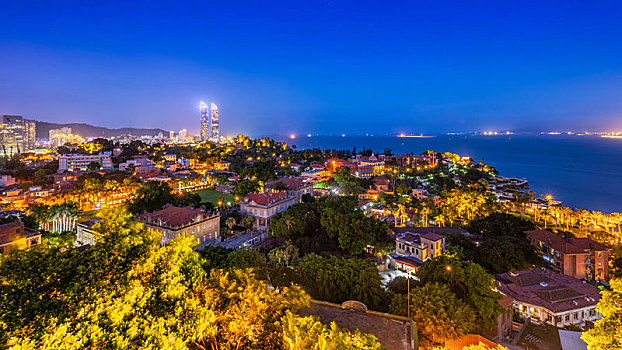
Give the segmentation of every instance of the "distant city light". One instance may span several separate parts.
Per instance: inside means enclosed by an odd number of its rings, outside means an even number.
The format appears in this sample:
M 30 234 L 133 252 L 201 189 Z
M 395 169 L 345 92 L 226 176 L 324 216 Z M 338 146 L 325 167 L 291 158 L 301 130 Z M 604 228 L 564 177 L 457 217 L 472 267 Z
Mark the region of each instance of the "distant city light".
M 289 139 L 295 139 L 296 137 L 296 135 L 295 134 L 291 134 L 289 137 L 291 138 Z

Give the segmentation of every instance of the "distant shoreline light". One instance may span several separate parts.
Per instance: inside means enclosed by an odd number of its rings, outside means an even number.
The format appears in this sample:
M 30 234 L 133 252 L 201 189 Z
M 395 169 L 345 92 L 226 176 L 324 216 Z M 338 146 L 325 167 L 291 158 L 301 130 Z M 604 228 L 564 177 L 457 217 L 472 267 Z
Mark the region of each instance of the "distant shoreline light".
M 429 135 L 406 135 L 402 133 L 402 134 L 397 135 L 397 137 L 404 138 L 433 138 L 437 136 Z

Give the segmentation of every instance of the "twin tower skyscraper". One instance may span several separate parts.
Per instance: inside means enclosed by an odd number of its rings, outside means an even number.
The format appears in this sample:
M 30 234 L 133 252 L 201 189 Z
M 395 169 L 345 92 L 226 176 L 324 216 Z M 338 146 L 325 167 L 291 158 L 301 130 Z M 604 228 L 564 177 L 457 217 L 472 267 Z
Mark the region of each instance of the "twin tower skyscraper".
M 205 102 L 201 101 L 200 104 L 200 112 L 201 128 L 200 132 L 201 140 L 206 141 L 219 141 L 220 137 L 219 128 L 219 113 L 217 105 L 211 102 L 209 107 Z

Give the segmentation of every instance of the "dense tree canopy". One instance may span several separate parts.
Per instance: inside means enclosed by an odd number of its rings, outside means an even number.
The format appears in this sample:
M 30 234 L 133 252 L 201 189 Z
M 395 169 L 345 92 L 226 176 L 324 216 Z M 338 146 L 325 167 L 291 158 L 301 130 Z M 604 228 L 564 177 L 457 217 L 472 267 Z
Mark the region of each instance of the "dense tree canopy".
M 156 211 L 161 209 L 167 204 L 179 206 L 189 206 L 199 207 L 201 204 L 201 196 L 195 193 L 186 193 L 179 195 L 173 194 L 170 186 L 166 182 L 154 181 L 147 181 L 137 190 L 135 199 L 129 204 L 129 209 L 132 213 L 136 214 Z
M 496 236 L 507 236 L 524 237 L 523 231 L 532 230 L 537 227 L 532 222 L 524 220 L 516 216 L 502 213 L 492 213 L 486 217 L 472 221 L 467 229 L 470 233 L 482 235 L 484 238 Z
M 470 307 L 475 316 L 476 323 L 478 326 L 478 331 L 486 331 L 491 329 L 496 323 L 498 317 L 504 310 L 497 301 L 503 297 L 498 293 L 493 291 L 494 285 L 492 276 L 487 273 L 480 265 L 470 262 L 464 262 L 459 259 L 444 255 L 427 261 L 419 268 L 418 275 L 422 285 L 429 283 L 440 283 L 446 285 L 455 295 L 460 300 Z
M 234 189 L 234 194 L 237 196 L 243 197 L 249 195 L 247 194 L 253 193 L 259 190 L 261 187 L 258 181 L 257 180 L 243 179 L 241 181 L 240 179 Z
M 295 205 L 289 208 L 283 213 L 278 214 L 271 220 L 270 231 L 273 236 L 289 238 L 304 253 L 313 252 L 338 251 L 347 255 L 356 255 L 363 252 L 367 245 L 371 245 L 377 248 L 383 248 L 389 245 L 389 238 L 387 232 L 388 227 L 374 218 L 366 217 L 362 211 L 358 210 L 356 200 L 352 197 L 330 197 L 322 199 Z
M 456 296 L 446 285 L 432 282 L 419 287 L 413 288 L 410 294 L 410 315 L 417 324 L 419 337 L 421 345 L 428 347 L 436 345 L 443 345 L 446 339 L 456 338 L 473 331 L 477 328 L 474 311 L 467 304 Z M 407 295 L 399 294 L 393 298 L 391 305 L 391 313 L 407 316 Z
M 304 257 L 297 268 L 302 278 L 302 286 L 316 299 L 340 303 L 347 300 L 356 300 L 362 302 L 372 309 L 384 309 L 385 295 L 377 269 L 371 261 L 355 258 L 323 257 L 312 253 Z
M 144 230 L 142 224 L 130 220 L 131 214 L 121 210 L 101 211 L 98 218 L 102 224 L 93 228 L 102 235 L 97 244 L 85 250 L 71 248 L 63 251 L 41 245 L 27 251 L 14 252 L 0 259 L 0 346 L 21 349 L 54 349 L 93 348 L 123 349 L 131 348 L 204 349 L 295 349 L 295 334 L 307 334 L 306 343 L 351 344 L 361 341 L 370 349 L 379 348 L 373 337 L 319 326 L 314 318 L 300 318 L 294 313 L 308 303 L 308 297 L 299 287 L 285 287 L 276 292 L 272 291 L 249 270 L 206 268 L 202 256 L 193 250 L 194 240 L 190 238 L 177 238 L 161 248 L 157 234 Z

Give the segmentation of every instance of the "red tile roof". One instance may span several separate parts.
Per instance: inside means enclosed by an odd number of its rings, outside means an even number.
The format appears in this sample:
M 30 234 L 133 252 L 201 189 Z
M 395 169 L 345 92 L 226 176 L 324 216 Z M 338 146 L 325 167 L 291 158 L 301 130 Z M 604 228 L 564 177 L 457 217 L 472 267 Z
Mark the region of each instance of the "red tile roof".
M 305 187 L 310 186 L 310 184 L 298 178 L 283 178 L 281 179 L 280 179 L 268 182 L 267 187 L 272 188 L 278 183 L 283 183 L 290 190 L 297 190 Z
M 540 229 L 536 230 L 524 231 L 528 238 L 542 242 L 547 247 L 565 254 L 582 254 L 586 253 L 590 250 L 599 251 L 606 251 L 610 248 L 604 245 L 587 238 L 571 238 L 567 239 L 558 234 L 553 233 L 546 230 Z
M 268 205 L 279 201 L 287 198 L 287 194 L 283 192 L 274 193 L 268 192 L 258 194 L 251 194 L 245 197 L 245 202 L 253 202 L 259 205 L 267 206 Z
M 387 185 L 389 184 L 389 180 L 385 177 L 383 176 L 379 176 L 374 179 L 374 184 L 379 185 Z
M 500 292 L 517 300 L 517 301 L 543 307 L 555 313 L 595 306 L 601 297 L 598 289 L 594 286 L 572 277 L 563 275 L 547 269 L 542 268 L 501 274 L 495 275 L 499 288 Z
M 199 222 L 209 218 L 209 217 L 214 216 L 200 208 L 196 209 L 190 206 L 184 207 L 178 207 L 170 205 L 161 210 L 150 213 L 146 213 L 139 215 L 139 219 L 144 222 L 150 223 L 158 226 L 177 227 L 188 225 L 194 222 Z

